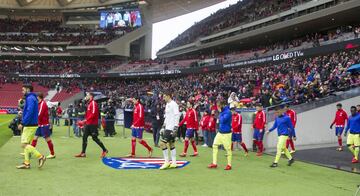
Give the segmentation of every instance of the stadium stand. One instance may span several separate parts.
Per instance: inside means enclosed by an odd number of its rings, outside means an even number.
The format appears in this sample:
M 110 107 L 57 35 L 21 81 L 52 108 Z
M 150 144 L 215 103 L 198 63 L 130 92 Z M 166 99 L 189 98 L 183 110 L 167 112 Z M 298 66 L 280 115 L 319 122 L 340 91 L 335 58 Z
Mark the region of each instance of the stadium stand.
M 22 85 L 24 83 L 18 82 L 14 82 L 16 83 L 9 83 L 1 84 L 0 87 L 0 92 L 1 96 L 0 103 L 0 107 L 17 107 L 18 105 L 18 100 L 22 98 L 22 96 L 23 96 L 21 91 Z M 48 88 L 44 87 L 41 85 L 37 83 L 32 83 L 36 92 L 42 92 L 46 97 L 48 90 Z
M 80 89 L 77 88 L 72 91 L 62 90 L 57 93 L 50 101 L 53 102 L 61 102 L 68 99 L 73 96 L 77 93 L 80 92 Z
M 148 71 L 160 70 L 177 69 L 207 65 L 206 59 L 216 59 L 216 63 L 229 63 L 241 60 L 244 60 L 268 56 L 278 53 L 293 50 L 298 50 L 316 47 L 334 43 L 358 38 L 360 33 L 360 28 L 358 24 L 353 24 L 355 25 L 341 26 L 322 32 L 306 35 L 299 38 L 287 41 L 286 40 L 267 45 L 257 47 L 244 50 L 236 50 L 214 54 L 183 55 L 185 57 L 176 57 L 172 59 L 164 60 L 162 59 L 145 61 L 141 61 L 130 63 L 124 63 L 108 72 L 125 72 Z
M 62 21 L 43 20 L 41 21 L 19 20 L 7 19 L 0 19 L 0 38 L 1 42 L 5 43 L 9 41 L 14 42 L 31 42 L 29 43 L 38 42 L 68 42 L 72 45 L 95 45 L 106 44 L 117 38 L 118 38 L 132 31 L 137 28 L 130 27 L 111 29 L 98 29 L 92 30 L 87 28 L 81 27 L 74 28 L 62 26 Z
M 0 60 L 0 73 L 29 73 L 33 74 L 42 73 L 51 73 L 55 74 L 55 73 L 59 74 L 64 73 L 100 73 L 110 69 L 120 64 L 121 61 L 115 60 L 102 61 L 78 60 L 64 60 L 58 59 L 56 60 Z
M 228 97 L 230 92 L 236 92 L 239 99 L 250 98 L 250 102 L 245 103 L 242 107 L 251 107 L 257 103 L 261 103 L 265 106 L 276 105 L 280 103 L 290 101 L 294 104 L 299 104 L 308 102 L 332 95 L 334 92 L 347 90 L 360 85 L 360 78 L 358 74 L 351 74 L 346 72 L 347 68 L 356 63 L 360 63 L 360 54 L 358 49 L 301 59 L 297 59 L 279 63 L 273 63 L 233 69 L 224 71 L 201 74 L 169 79 L 131 80 L 113 82 L 115 80 L 99 79 L 94 80 L 88 79 L 81 81 L 84 87 L 89 90 L 101 91 L 119 104 L 123 105 L 123 98 L 135 96 L 141 96 L 149 98 L 147 92 L 160 92 L 166 88 L 177 89 L 176 93 L 178 100 L 196 99 L 196 103 L 199 104 L 220 98 Z
M 181 46 L 195 41 L 197 38 L 205 36 L 224 30 L 228 28 L 247 23 L 285 11 L 292 7 L 309 1 L 310 0 L 264 0 L 256 1 L 244 0 L 237 3 L 224 9 L 222 9 L 201 21 L 195 24 L 180 35 L 159 51 L 166 50 Z

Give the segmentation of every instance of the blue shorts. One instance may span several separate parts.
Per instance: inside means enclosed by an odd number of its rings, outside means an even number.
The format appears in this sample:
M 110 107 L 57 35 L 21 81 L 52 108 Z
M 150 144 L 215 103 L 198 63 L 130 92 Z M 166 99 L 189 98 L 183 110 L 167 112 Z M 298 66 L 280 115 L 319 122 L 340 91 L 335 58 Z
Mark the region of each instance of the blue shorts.
M 241 143 L 242 141 L 242 134 L 240 133 L 233 133 L 232 136 L 232 142 L 237 142 Z
M 344 128 L 345 127 L 336 127 L 335 132 L 336 130 L 336 136 L 338 136 L 342 135 Z
M 35 136 L 46 138 L 51 136 L 50 126 L 48 125 L 46 126 L 38 127 L 35 133 Z
M 137 139 L 142 139 L 143 138 L 143 134 L 144 128 L 132 128 L 132 137 L 139 138 Z
M 186 132 L 186 137 L 189 138 L 194 138 L 195 134 L 195 129 L 187 129 Z
M 263 129 L 261 133 L 259 129 L 254 129 L 253 138 L 253 139 L 258 141 L 262 141 L 264 136 L 264 131 Z

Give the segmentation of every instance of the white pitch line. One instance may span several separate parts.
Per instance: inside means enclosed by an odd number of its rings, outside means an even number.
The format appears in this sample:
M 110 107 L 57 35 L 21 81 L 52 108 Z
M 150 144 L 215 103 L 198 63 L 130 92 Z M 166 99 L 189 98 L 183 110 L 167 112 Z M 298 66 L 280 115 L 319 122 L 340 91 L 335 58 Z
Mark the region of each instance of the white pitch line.
M 12 121 L 13 120 L 8 120 L 8 121 L 1 123 L 0 122 L 0 126 L 4 125 Z

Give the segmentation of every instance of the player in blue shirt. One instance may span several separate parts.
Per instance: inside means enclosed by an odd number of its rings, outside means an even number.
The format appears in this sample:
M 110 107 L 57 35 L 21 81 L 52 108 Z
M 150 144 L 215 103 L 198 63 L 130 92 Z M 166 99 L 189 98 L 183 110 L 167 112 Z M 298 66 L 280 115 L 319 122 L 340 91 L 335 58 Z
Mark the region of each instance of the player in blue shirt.
M 276 113 L 277 116 L 274 123 L 272 129 L 271 127 L 267 133 L 271 132 L 277 128 L 278 136 L 277 151 L 275 159 L 273 163 L 270 167 L 276 167 L 278 166 L 278 162 L 281 156 L 281 152 L 284 152 L 289 161 L 288 162 L 288 166 L 292 166 L 290 165 L 294 163 L 294 160 L 286 147 L 286 141 L 289 135 L 291 135 L 295 141 L 296 139 L 295 130 L 291 121 L 290 117 L 283 113 L 286 112 L 281 108 L 277 108 Z
M 351 109 L 351 116 L 349 117 L 347 125 L 345 131 L 345 137 L 350 129 L 350 132 L 347 138 L 347 145 L 349 149 L 353 155 L 352 163 L 357 163 L 359 162 L 358 153 L 359 155 L 360 141 L 360 114 L 355 106 L 352 106 Z
M 223 145 L 226 151 L 227 155 L 227 165 L 224 170 L 231 170 L 232 168 L 231 164 L 232 158 L 231 143 L 232 143 L 231 139 L 232 137 L 231 126 L 232 118 L 232 114 L 229 107 L 225 101 L 223 100 L 222 100 L 217 102 L 219 113 L 220 111 L 219 118 L 219 129 L 214 140 L 213 147 L 212 145 L 213 151 L 213 161 L 209 166 L 208 164 L 208 168 L 212 169 L 217 168 L 217 162 L 218 146 Z
M 23 163 L 15 168 L 22 169 L 30 169 L 30 156 L 38 158 L 39 162 L 39 169 L 43 166 L 47 158 L 39 152 L 36 148 L 30 145 L 35 135 L 35 133 L 38 128 L 38 104 L 37 95 L 33 91 L 33 87 L 29 84 L 23 84 L 22 91 L 25 97 L 25 104 L 23 110 L 22 122 L 18 128 L 22 130 L 21 140 L 22 148 L 24 148 L 24 163 Z

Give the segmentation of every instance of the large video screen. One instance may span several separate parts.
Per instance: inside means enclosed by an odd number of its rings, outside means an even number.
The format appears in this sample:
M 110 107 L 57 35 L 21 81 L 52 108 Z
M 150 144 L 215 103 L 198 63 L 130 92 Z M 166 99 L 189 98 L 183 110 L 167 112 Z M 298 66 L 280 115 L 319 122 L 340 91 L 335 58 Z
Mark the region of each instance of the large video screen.
M 142 26 L 142 22 L 140 10 L 136 9 L 138 10 L 115 10 L 101 11 L 100 14 L 100 28 L 105 28 L 103 29 L 110 28 L 131 27 L 138 27 Z

